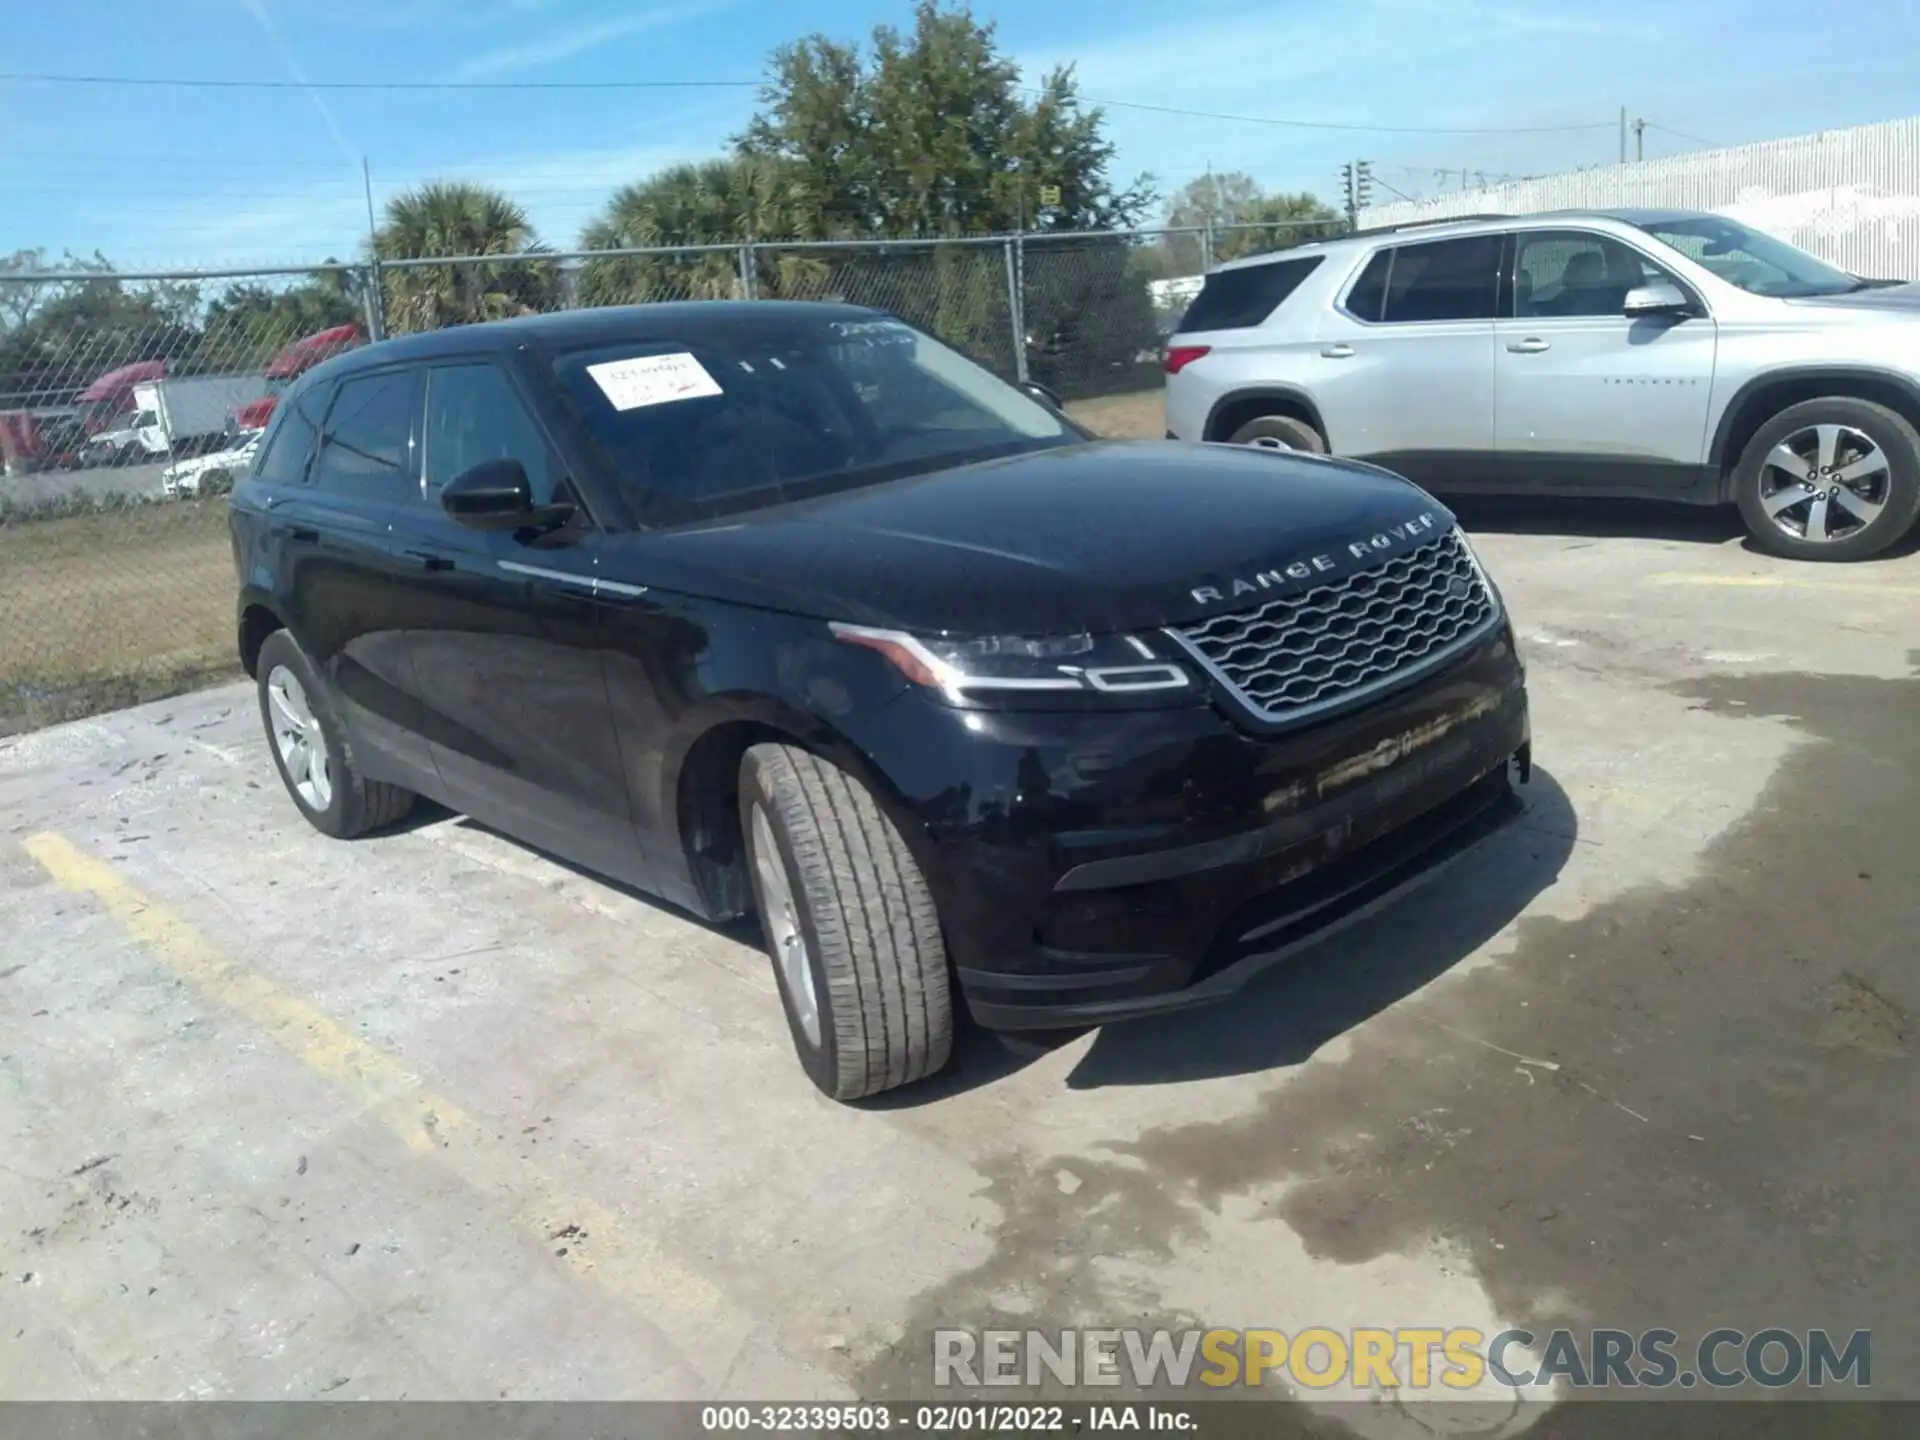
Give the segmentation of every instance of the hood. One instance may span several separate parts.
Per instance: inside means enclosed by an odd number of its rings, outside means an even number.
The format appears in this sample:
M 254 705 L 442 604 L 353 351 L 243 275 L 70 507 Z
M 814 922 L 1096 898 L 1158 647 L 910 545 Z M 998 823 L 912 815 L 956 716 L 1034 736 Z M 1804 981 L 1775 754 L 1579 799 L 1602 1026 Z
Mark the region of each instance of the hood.
M 358 346 L 362 338 L 357 325 L 350 323 L 321 331 L 293 342 L 275 357 L 266 367 L 265 375 L 267 379 L 288 378 L 301 374 L 333 356 Z
M 136 383 L 155 381 L 165 377 L 167 363 L 162 359 L 136 362 L 111 370 L 98 377 L 79 394 L 78 401 L 88 403 L 122 399 Z
M 236 427 L 242 429 L 263 429 L 269 421 L 277 402 L 277 396 L 270 395 L 245 403 L 234 412 Z
M 1920 313 L 1920 282 L 1903 282 L 1838 295 L 1794 298 L 1786 302 L 1798 307 L 1819 308 L 1837 308 L 1893 313 Z
M 1453 516 L 1413 484 L 1374 467 L 1225 445 L 1102 442 L 1070 446 L 873 485 L 818 499 L 760 510 L 721 524 L 620 537 L 603 557 L 602 574 L 632 583 L 830 619 L 931 633 L 1025 635 L 1136 630 L 1243 608 L 1371 565 L 1444 532 Z

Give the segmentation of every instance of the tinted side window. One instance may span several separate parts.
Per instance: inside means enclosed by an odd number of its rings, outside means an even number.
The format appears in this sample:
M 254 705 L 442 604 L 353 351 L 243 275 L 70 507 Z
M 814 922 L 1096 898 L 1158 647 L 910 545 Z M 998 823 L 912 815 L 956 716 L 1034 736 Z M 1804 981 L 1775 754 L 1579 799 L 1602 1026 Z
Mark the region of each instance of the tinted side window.
M 1491 319 L 1495 316 L 1498 267 L 1502 236 L 1482 235 L 1399 247 L 1395 250 L 1382 318 L 1389 323 L 1409 323 Z
M 418 391 L 418 371 L 406 370 L 344 380 L 339 386 L 322 428 L 321 447 L 312 478 L 316 485 L 330 492 L 375 499 L 401 499 L 407 491 L 411 469 L 411 444 Z
M 1344 307 L 1357 319 L 1378 322 L 1383 311 L 1388 280 L 1394 253 L 1391 249 L 1384 249 L 1375 253 L 1349 292 Z
M 424 434 L 423 476 L 429 496 L 461 473 L 485 460 L 517 459 L 526 471 L 535 503 L 551 502 L 557 472 L 545 439 L 505 373 L 489 362 L 434 367 L 428 371 Z
M 1180 333 L 1249 327 L 1263 323 L 1324 260 L 1321 255 L 1216 272 L 1208 277 L 1176 329 Z
M 283 400 L 277 407 L 277 425 L 255 471 L 258 479 L 271 484 L 297 484 L 304 483 L 318 430 L 311 416 L 323 410 L 327 397 L 325 391 L 309 388 L 291 400 Z
M 1655 283 L 1677 283 L 1671 275 L 1616 239 L 1589 232 L 1569 231 L 1533 231 L 1519 235 L 1514 288 L 1514 314 L 1521 317 L 1575 316 L 1623 316 L 1626 293 L 1639 286 Z

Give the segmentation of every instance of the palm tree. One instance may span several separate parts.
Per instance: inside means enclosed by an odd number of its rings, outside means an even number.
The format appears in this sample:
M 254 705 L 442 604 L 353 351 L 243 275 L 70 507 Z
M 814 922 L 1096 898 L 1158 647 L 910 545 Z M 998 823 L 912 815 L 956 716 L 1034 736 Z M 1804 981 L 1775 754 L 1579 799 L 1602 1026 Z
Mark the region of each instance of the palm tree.
M 615 192 L 602 215 L 583 229 L 581 246 L 590 250 L 724 245 L 734 247 L 751 240 L 806 239 L 818 234 L 818 210 L 797 169 L 779 162 L 743 157 L 672 166 Z M 663 299 L 732 297 L 743 293 L 740 251 L 731 249 L 669 256 L 626 256 L 586 262 L 581 271 L 581 299 L 591 306 Z M 755 293 L 791 293 L 805 289 L 812 272 L 824 268 L 796 251 L 773 259 L 755 279 Z
M 374 236 L 374 252 L 382 262 L 433 257 L 516 256 L 544 251 L 522 206 L 491 187 L 463 182 L 431 182 L 394 196 L 385 206 L 385 220 Z M 467 260 L 462 263 L 384 270 L 389 329 L 403 333 L 532 313 L 551 307 L 558 288 L 554 265 L 542 262 Z

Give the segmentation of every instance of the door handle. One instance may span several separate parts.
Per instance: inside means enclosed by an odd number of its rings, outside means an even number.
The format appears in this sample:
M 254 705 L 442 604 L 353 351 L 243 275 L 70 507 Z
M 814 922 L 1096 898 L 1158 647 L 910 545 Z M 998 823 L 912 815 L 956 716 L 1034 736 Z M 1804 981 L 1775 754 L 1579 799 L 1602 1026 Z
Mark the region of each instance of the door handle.
M 1344 343 L 1336 343 L 1322 349 L 1320 353 L 1323 358 L 1336 359 L 1342 359 L 1354 357 L 1355 352 L 1352 346 Z
M 409 558 L 420 561 L 423 569 L 430 572 L 448 571 L 455 568 L 455 561 L 447 556 L 429 551 L 409 549 L 402 552 Z
M 289 534 L 294 541 L 306 543 L 316 543 L 319 539 L 319 532 L 317 528 L 301 525 L 295 525 L 290 528 Z
M 1510 353 L 1525 354 L 1540 353 L 1546 351 L 1551 347 L 1549 341 L 1536 337 L 1530 337 L 1508 344 L 1506 348 Z

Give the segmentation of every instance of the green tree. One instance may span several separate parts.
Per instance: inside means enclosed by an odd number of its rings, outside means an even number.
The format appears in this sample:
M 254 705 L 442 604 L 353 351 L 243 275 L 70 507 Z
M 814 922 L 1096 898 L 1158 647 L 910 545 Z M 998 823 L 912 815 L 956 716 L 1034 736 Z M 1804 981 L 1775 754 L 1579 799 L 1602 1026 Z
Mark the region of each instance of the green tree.
M 288 288 L 276 289 L 254 282 L 237 283 L 207 305 L 199 350 L 203 370 L 256 371 L 293 340 L 349 323 L 361 323 L 365 315 L 356 276 L 347 270 L 323 270 Z
M 82 259 L 68 254 L 50 266 L 41 251 L 20 251 L 0 264 L 0 273 L 22 274 L 53 268 L 77 277 L 49 282 L 15 282 L 22 293 L 9 298 L 0 329 L 0 407 L 62 403 L 104 373 L 136 361 L 160 359 L 189 372 L 198 337 L 199 287 L 173 282 L 130 282 L 119 277 L 102 255 Z
M 1168 203 L 1164 223 L 1169 227 L 1194 228 L 1260 225 L 1259 229 L 1217 228 L 1214 238 L 1213 258 L 1216 262 L 1308 242 L 1344 232 L 1345 223 L 1339 214 L 1310 193 L 1268 193 L 1246 173 L 1230 171 L 1198 177 L 1175 194 Z M 1186 234 L 1165 237 L 1169 274 L 1194 274 L 1201 268 L 1201 242 L 1196 235 Z
M 866 49 L 817 34 L 775 51 L 756 114 L 735 142 L 738 154 L 787 163 L 801 174 L 828 237 L 954 236 L 1012 231 L 1025 219 L 1027 229 L 1088 229 L 1133 224 L 1152 200 L 1147 176 L 1122 189 L 1108 176 L 1115 149 L 1105 139 L 1101 111 L 1083 106 L 1070 68 L 1043 76 L 1035 96 L 1024 93 L 1017 64 L 998 51 L 994 25 L 977 23 L 968 7 L 918 0 L 910 32 L 876 26 Z M 1041 206 L 1042 190 L 1059 190 L 1057 204 Z
M 522 206 L 502 193 L 486 186 L 462 182 L 430 182 L 392 197 L 374 237 L 374 253 L 383 261 L 436 257 L 520 256 L 544 250 Z M 555 266 L 540 261 L 469 259 L 462 263 L 383 270 L 389 330 L 398 334 L 528 314 L 552 307 L 559 288 Z
M 602 215 L 587 226 L 581 236 L 582 248 L 592 250 L 678 246 L 736 246 L 754 237 L 805 238 L 819 233 L 818 216 L 803 175 L 793 166 L 752 157 L 733 157 L 673 166 L 614 193 Z M 591 306 L 665 299 L 736 297 L 744 292 L 739 249 L 670 256 L 623 256 L 585 262 L 580 273 L 580 299 Z M 773 257 L 775 289 L 783 280 L 800 289 L 800 253 Z

